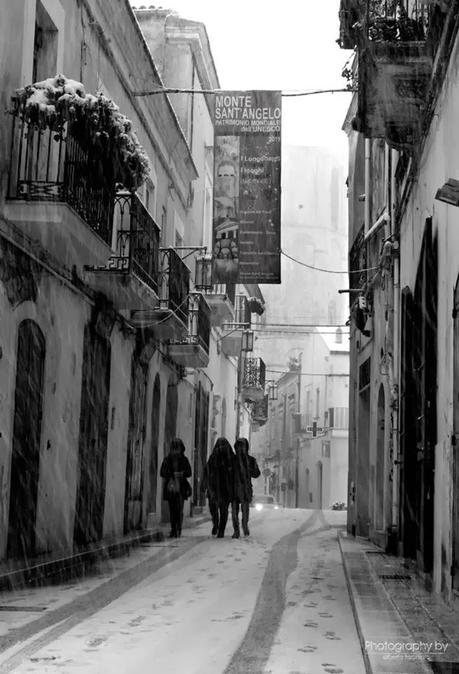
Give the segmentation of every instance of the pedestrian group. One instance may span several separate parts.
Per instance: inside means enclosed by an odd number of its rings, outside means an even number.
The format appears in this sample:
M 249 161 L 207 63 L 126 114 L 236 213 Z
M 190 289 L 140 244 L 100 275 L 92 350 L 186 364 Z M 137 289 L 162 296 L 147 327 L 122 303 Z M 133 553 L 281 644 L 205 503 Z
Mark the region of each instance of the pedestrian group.
M 212 518 L 212 535 L 218 538 L 224 537 L 230 504 L 232 514 L 233 538 L 240 538 L 239 509 L 241 510 L 242 532 L 246 537 L 250 534 L 248 525 L 249 517 L 249 509 L 253 496 L 251 479 L 260 477 L 260 471 L 255 458 L 249 455 L 249 443 L 244 437 L 235 441 L 234 450 L 227 438 L 219 437 L 216 442 L 205 468 L 201 490 L 207 494 L 210 513 Z M 187 478 L 191 476 L 191 467 L 186 455 L 183 441 L 177 438 L 172 440 L 169 453 L 164 459 L 159 473 L 163 479 L 163 499 L 168 501 L 169 505 L 171 530 L 170 537 L 180 537 L 182 528 L 184 502 L 191 494 L 191 486 Z

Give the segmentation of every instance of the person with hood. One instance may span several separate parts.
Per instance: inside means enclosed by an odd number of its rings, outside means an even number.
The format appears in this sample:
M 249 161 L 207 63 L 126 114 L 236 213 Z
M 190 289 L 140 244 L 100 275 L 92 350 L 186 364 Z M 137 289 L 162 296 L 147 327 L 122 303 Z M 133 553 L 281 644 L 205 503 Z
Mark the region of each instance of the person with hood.
M 243 534 L 247 537 L 250 533 L 248 526 L 249 516 L 249 509 L 253 496 L 253 492 L 251 480 L 260 476 L 260 471 L 256 459 L 249 455 L 249 444 L 247 438 L 238 438 L 235 444 L 234 469 L 234 497 L 232 503 L 233 538 L 240 538 L 239 517 L 239 506 L 241 506 L 242 524 Z
M 225 437 L 219 437 L 216 442 L 213 450 L 208 460 L 204 471 L 203 486 L 207 493 L 209 508 L 212 519 L 212 535 L 220 538 L 224 537 L 228 516 L 229 505 L 233 501 L 234 495 L 234 454 L 230 443 Z
M 168 501 L 169 505 L 171 530 L 169 536 L 177 538 L 181 536 L 183 517 L 183 512 L 184 502 L 191 494 L 191 487 L 187 479 L 191 474 L 191 467 L 187 457 L 185 455 L 185 447 L 183 442 L 180 438 L 176 438 L 171 441 L 169 453 L 163 460 L 160 470 L 160 475 L 163 479 L 163 499 Z

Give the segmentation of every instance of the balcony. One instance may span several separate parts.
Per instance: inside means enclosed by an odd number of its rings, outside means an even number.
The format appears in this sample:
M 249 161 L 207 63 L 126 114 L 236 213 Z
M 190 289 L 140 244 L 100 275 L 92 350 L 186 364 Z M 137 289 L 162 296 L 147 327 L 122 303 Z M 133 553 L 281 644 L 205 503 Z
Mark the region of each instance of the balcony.
M 224 323 L 230 322 L 234 320 L 234 285 L 219 284 L 215 284 L 212 289 L 205 292 L 205 298 L 210 308 L 211 312 L 210 318 L 212 326 L 219 327 Z M 231 290 L 233 290 L 232 297 L 231 296 Z
M 117 191 L 116 155 L 109 149 L 95 146 L 82 122 L 64 122 L 57 130 L 51 123 L 44 125 L 29 123 L 23 106 L 17 103 L 12 116 L 11 152 L 5 213 L 6 217 L 21 227 L 22 232 L 40 243 L 46 251 L 67 269 L 74 269 L 94 290 L 107 296 L 118 310 L 134 310 L 154 307 L 158 301 L 159 244 L 159 228 L 133 191 Z
M 340 45 L 345 48 L 358 47 L 358 110 L 354 127 L 370 138 L 384 138 L 393 149 L 412 151 L 422 137 L 427 104 L 438 85 L 433 71 L 436 67 L 441 80 L 441 61 L 451 37 L 452 11 L 446 10 L 445 3 L 425 2 L 418 0 L 373 0 L 366 2 L 359 0 L 341 0 L 340 15 Z
M 383 138 L 392 147 L 400 151 L 413 149 L 419 141 L 422 133 L 424 112 L 432 73 L 432 57 L 427 42 L 369 41 L 365 49 L 359 51 L 358 75 L 359 79 L 358 96 L 358 116 L 359 131 L 371 138 Z
M 265 395 L 265 363 L 261 358 L 249 357 L 245 357 L 242 362 L 241 367 L 241 382 L 240 393 L 242 402 L 258 402 L 262 401 Z
M 268 395 L 264 395 L 262 399 L 254 403 L 251 412 L 251 419 L 256 425 L 260 427 L 266 424 L 268 417 Z
M 13 115 L 7 197 L 5 208 L 6 217 L 19 225 L 24 233 L 41 243 L 46 250 L 68 268 L 81 264 L 80 271 L 84 265 L 105 265 L 111 254 L 112 227 L 115 198 L 115 182 L 113 178 L 113 169 L 107 157 L 72 134 L 76 129 L 67 122 L 59 132 L 50 127 L 42 128 L 27 122 L 21 107 L 16 107 Z
M 340 25 L 340 34 L 338 42 L 342 48 L 349 49 L 365 47 L 367 40 L 384 42 L 391 41 L 407 42 L 414 41 L 428 41 L 432 55 L 437 50 L 447 17 L 447 13 L 440 3 L 427 0 L 372 0 L 368 2 L 364 0 L 341 0 L 339 13 Z
M 235 299 L 234 318 L 233 322 L 223 322 L 222 327 L 221 345 L 224 353 L 228 356 L 236 357 L 240 355 L 241 349 L 242 335 L 243 331 L 250 328 L 251 319 L 251 315 L 248 304 L 247 298 L 243 295 L 236 295 Z
M 194 368 L 202 368 L 207 367 L 209 360 L 209 348 L 211 324 L 210 319 L 210 315 L 211 311 L 204 297 L 201 293 L 190 293 L 188 300 L 188 328 L 186 336 L 182 339 L 171 339 L 168 343 L 168 354 L 176 363 L 185 367 Z
M 159 304 L 158 291 L 159 265 L 159 228 L 136 195 L 128 192 L 118 192 L 115 197 L 112 234 L 112 248 L 115 252 L 104 267 L 85 267 L 84 278 L 91 287 L 107 296 L 118 309 L 131 310 L 150 310 Z
M 190 271 L 177 252 L 172 248 L 160 248 L 159 281 L 158 285 L 159 301 L 157 307 L 153 310 L 136 311 L 131 314 L 131 322 L 137 327 L 147 327 L 151 329 L 156 339 L 163 341 L 171 339 L 183 340 L 187 335 L 189 327 L 189 297 Z

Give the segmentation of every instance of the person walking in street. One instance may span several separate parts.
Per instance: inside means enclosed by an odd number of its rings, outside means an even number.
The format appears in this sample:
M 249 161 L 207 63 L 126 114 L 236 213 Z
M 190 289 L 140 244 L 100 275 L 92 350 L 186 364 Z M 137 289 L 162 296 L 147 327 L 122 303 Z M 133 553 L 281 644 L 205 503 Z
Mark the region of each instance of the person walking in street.
M 239 438 L 235 444 L 234 469 L 234 496 L 231 507 L 232 513 L 233 531 L 234 529 L 233 538 L 240 538 L 239 517 L 239 506 L 241 506 L 242 529 L 245 536 L 251 534 L 248 527 L 250 503 L 253 497 L 253 492 L 251 480 L 260 476 L 260 470 L 254 457 L 249 455 L 249 444 L 247 438 Z
M 169 506 L 171 530 L 169 536 L 177 538 L 181 536 L 183 517 L 183 512 L 184 502 L 191 494 L 191 486 L 187 479 L 191 474 L 191 467 L 187 457 L 185 455 L 185 447 L 183 442 L 180 438 L 176 438 L 171 441 L 169 453 L 163 460 L 160 470 L 160 475 L 163 479 L 163 499 L 168 501 Z
M 220 437 L 216 442 L 213 450 L 209 458 L 204 472 L 203 487 L 207 493 L 209 508 L 212 519 L 212 535 L 220 538 L 224 537 L 225 530 L 227 522 L 229 506 L 234 497 L 234 454 L 230 443 L 226 438 Z

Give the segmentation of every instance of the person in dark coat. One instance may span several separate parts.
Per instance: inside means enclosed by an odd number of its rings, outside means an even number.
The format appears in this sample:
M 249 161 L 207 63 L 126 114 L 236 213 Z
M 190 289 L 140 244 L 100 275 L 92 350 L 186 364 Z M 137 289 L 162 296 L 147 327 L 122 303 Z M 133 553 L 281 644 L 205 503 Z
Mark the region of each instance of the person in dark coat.
M 169 505 L 171 530 L 169 536 L 177 538 L 181 536 L 183 517 L 183 510 L 184 502 L 191 494 L 191 487 L 187 479 L 191 474 L 191 467 L 187 457 L 185 455 L 185 448 L 181 439 L 177 438 L 171 441 L 169 454 L 164 458 L 160 469 L 160 475 L 163 479 L 163 499 L 168 501 Z
M 253 490 L 251 480 L 260 476 L 260 471 L 256 459 L 249 455 L 249 444 L 247 439 L 243 438 L 239 438 L 235 444 L 234 469 L 234 498 L 232 502 L 232 506 L 233 538 L 240 538 L 239 519 L 239 506 L 241 506 L 242 524 L 243 534 L 247 537 L 250 533 L 248 526 L 249 516 L 249 509 L 253 496 Z
M 213 524 L 212 531 L 212 535 L 223 538 L 227 522 L 229 505 L 232 501 L 234 497 L 234 479 L 233 475 L 234 465 L 234 455 L 231 445 L 227 439 L 222 437 L 217 439 L 204 471 L 203 486 L 207 493 L 208 501 Z

